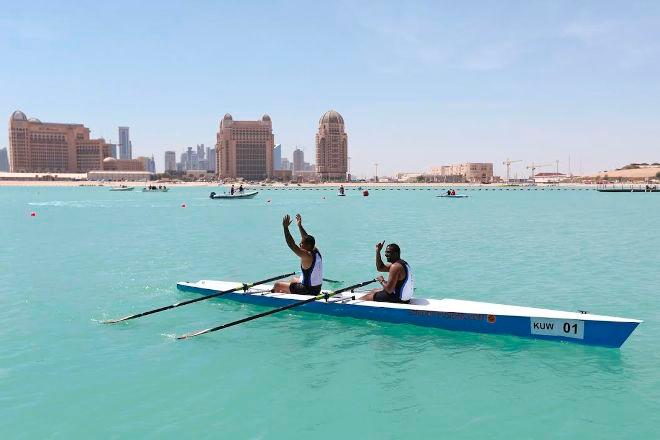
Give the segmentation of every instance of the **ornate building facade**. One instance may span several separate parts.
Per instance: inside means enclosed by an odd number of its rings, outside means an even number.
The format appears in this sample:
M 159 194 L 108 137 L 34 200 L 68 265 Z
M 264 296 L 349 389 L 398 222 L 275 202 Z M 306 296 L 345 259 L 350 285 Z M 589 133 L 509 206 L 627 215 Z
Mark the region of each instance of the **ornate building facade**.
M 217 134 L 216 153 L 216 169 L 220 178 L 243 178 L 249 180 L 261 180 L 273 178 L 273 158 L 274 138 L 271 118 L 265 114 L 259 121 L 234 121 L 230 114 L 226 114 L 222 120 Z
M 347 136 L 345 129 L 343 117 L 337 111 L 331 110 L 323 115 L 320 119 L 318 132 L 316 135 L 316 170 L 321 180 L 329 180 L 342 181 L 346 180 L 347 174 L 348 159 Z
M 9 163 L 11 172 L 43 172 L 82 173 L 94 170 L 101 170 L 104 158 L 111 156 L 111 145 L 106 143 L 104 139 L 90 139 L 90 129 L 81 124 L 53 123 L 44 123 L 35 118 L 28 119 L 22 111 L 16 111 L 10 116 L 9 127 Z

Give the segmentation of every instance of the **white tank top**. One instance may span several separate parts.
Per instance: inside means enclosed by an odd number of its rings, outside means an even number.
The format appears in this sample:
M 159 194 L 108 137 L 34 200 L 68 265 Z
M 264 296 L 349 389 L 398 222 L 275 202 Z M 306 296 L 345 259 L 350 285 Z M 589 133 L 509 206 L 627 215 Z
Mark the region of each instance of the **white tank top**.
M 321 285 L 323 280 L 323 271 L 322 256 L 316 248 L 313 253 L 313 260 L 312 264 L 309 269 L 303 269 L 301 265 L 302 274 L 301 275 L 301 284 L 311 287 Z
M 398 286 L 395 290 L 401 301 L 406 301 L 410 300 L 413 296 L 414 290 L 414 278 L 410 267 L 406 261 L 402 260 L 397 261 L 403 265 L 406 272 L 406 276 L 402 282 L 402 285 Z

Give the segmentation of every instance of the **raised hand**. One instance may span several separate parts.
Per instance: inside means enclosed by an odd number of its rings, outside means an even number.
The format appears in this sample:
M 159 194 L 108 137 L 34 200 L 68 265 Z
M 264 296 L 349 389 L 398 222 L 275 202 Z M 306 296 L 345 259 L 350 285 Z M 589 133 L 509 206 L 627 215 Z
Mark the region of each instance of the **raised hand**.
M 383 242 L 380 242 L 376 244 L 376 248 L 377 252 L 381 252 L 382 249 L 384 245 L 385 241 L 381 241 Z
M 285 228 L 288 228 L 292 221 L 289 215 L 288 214 L 284 216 L 283 221 L 282 223 Z
M 298 226 L 301 226 L 302 222 L 302 218 L 300 214 L 296 214 L 296 222 Z

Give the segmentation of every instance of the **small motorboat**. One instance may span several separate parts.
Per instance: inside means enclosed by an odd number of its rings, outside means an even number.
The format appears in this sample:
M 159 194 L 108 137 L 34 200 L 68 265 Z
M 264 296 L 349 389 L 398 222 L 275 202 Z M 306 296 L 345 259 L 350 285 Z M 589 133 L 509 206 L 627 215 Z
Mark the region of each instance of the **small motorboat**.
M 169 190 L 170 189 L 165 187 L 163 188 L 144 188 L 143 187 L 142 192 L 168 192 Z
M 135 187 L 129 187 L 125 185 L 122 185 L 118 187 L 112 187 L 111 186 L 110 191 L 133 191 Z
M 258 193 L 258 191 L 244 192 L 240 192 L 236 191 L 233 195 L 228 193 L 218 194 L 211 192 L 209 197 L 212 199 L 249 199 L 255 197 Z

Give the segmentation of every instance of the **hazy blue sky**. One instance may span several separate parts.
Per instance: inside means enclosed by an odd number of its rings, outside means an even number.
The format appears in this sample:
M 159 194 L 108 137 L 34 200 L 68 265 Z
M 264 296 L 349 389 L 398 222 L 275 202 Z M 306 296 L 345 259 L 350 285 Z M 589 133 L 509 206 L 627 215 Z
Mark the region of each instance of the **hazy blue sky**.
M 332 107 L 345 116 L 354 173 L 372 175 L 374 161 L 379 163 L 380 174 L 426 169 L 431 165 L 471 161 L 496 162 L 496 172 L 503 172 L 501 161 L 508 157 L 541 163 L 561 160 L 564 169 L 570 153 L 574 172 L 607 169 L 635 161 L 660 161 L 660 1 L 604 1 L 296 2 L 292 1 L 82 2 L 31 1 L 3 2 L 0 8 L 0 111 L 7 119 L 15 108 L 44 121 L 82 122 L 92 129 L 92 135 L 117 140 L 117 125 L 130 125 L 135 155 L 154 153 L 161 169 L 165 149 L 180 150 L 195 143 L 214 144 L 219 119 L 228 111 L 237 119 L 256 119 L 266 112 L 272 116 L 276 141 L 283 144 L 288 155 L 297 144 L 304 147 L 307 159 L 314 156 L 314 136 L 320 115 Z M 519 163 L 513 172 L 528 174 Z

